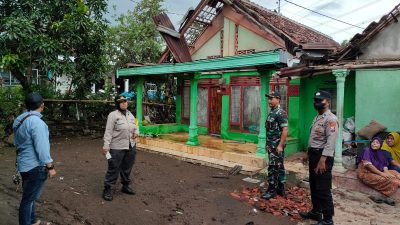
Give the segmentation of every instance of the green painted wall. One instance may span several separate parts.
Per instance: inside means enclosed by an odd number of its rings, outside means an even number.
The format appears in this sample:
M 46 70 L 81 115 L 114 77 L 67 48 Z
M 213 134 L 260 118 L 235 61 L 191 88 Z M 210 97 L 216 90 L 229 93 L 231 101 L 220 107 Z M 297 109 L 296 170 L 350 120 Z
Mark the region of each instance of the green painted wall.
M 321 88 L 332 88 L 336 90 L 336 78 L 331 74 L 325 74 L 317 76 L 310 78 L 302 78 L 300 81 L 300 96 L 298 110 L 299 110 L 298 129 L 298 137 L 300 138 L 299 149 L 306 149 L 308 144 L 309 132 L 310 127 L 313 119 L 316 115 L 316 111 L 313 107 L 313 96 L 316 91 Z M 355 81 L 354 74 L 350 74 L 346 79 L 345 86 L 344 114 L 344 118 L 354 116 L 355 108 Z M 291 108 L 290 111 L 296 110 Z
M 241 26 L 239 26 L 238 31 L 238 50 L 242 50 L 255 49 L 256 52 L 261 51 L 267 51 L 277 49 L 275 48 L 279 48 L 271 42 L 245 28 Z
M 192 59 L 195 60 L 203 59 L 207 59 L 208 56 L 219 55 L 221 54 L 220 49 L 220 32 L 218 32 L 212 37 L 199 49 L 192 55 Z
M 300 97 L 296 96 L 291 96 L 293 97 L 289 97 L 289 103 L 288 116 L 288 120 L 289 124 L 288 125 L 289 137 L 293 137 L 295 138 L 299 137 L 299 130 L 298 126 L 299 118 L 299 110 L 300 104 L 299 106 L 300 101 Z
M 356 70 L 356 108 L 355 106 L 356 113 L 356 131 L 358 131 L 366 125 L 370 123 L 371 120 L 376 120 L 380 123 L 388 128 L 387 131 L 400 131 L 400 69 L 391 69 L 385 70 L 382 69 L 378 70 Z

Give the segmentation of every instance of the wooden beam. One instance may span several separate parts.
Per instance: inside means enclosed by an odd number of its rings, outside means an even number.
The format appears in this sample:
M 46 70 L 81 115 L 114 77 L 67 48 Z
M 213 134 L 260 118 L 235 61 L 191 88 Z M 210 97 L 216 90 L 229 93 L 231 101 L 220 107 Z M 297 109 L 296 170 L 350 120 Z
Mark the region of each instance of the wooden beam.
M 191 17 L 185 24 L 180 31 L 181 35 L 183 36 L 183 35 L 186 31 L 196 19 L 199 14 L 206 5 L 208 4 L 209 0 L 202 0 L 198 5 L 191 16 Z
M 169 35 L 178 39 L 180 39 L 180 34 L 176 31 L 167 27 L 160 25 L 158 25 L 157 28 L 158 31 L 164 33 L 168 34 Z

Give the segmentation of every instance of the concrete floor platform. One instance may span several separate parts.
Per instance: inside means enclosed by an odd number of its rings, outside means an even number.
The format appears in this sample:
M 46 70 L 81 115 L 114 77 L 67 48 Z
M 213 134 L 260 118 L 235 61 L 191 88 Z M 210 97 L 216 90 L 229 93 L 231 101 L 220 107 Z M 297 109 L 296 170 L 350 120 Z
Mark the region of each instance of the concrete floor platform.
M 138 147 L 144 150 L 156 152 L 167 155 L 173 156 L 187 161 L 191 161 L 210 166 L 224 169 L 228 169 L 238 165 L 242 166 L 242 172 L 248 174 L 254 174 L 266 167 L 265 159 L 255 155 L 256 144 L 250 143 L 243 143 L 230 141 L 228 142 L 215 137 L 205 136 L 200 135 L 201 142 L 201 146 L 187 146 L 183 140 L 187 141 L 187 137 L 181 134 L 175 134 L 171 136 L 160 138 L 156 138 L 140 137 L 139 140 Z

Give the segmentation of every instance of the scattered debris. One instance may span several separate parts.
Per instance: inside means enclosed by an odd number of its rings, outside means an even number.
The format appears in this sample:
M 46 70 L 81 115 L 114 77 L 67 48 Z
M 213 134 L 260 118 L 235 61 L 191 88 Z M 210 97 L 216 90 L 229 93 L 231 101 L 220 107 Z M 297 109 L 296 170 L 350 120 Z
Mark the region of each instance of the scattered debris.
M 295 187 L 289 188 L 286 192 L 286 198 L 279 196 L 275 198 L 269 200 L 265 200 L 260 197 L 262 192 L 262 188 L 257 187 L 253 188 L 243 188 L 241 192 L 238 191 L 230 193 L 231 196 L 236 199 L 247 203 L 259 210 L 263 211 L 268 212 L 275 216 L 281 216 L 283 215 L 291 217 L 291 220 L 296 221 L 301 219 L 299 212 L 305 212 L 311 210 L 311 204 L 309 196 L 307 190 L 303 188 Z
M 222 178 L 229 179 L 229 175 L 221 173 L 213 175 L 212 174 L 212 178 Z
M 254 184 L 261 182 L 260 180 L 248 177 L 241 179 L 246 182 L 252 183 L 256 183 Z
M 233 168 L 228 171 L 228 174 L 231 175 L 236 175 L 241 171 L 242 167 L 243 166 L 237 165 L 236 164 Z
M 235 165 L 234 167 L 229 170 L 226 174 L 222 173 L 215 174 L 210 177 L 215 178 L 220 178 L 229 179 L 229 176 L 232 175 L 236 175 L 241 171 L 242 167 L 242 166 L 239 165 Z

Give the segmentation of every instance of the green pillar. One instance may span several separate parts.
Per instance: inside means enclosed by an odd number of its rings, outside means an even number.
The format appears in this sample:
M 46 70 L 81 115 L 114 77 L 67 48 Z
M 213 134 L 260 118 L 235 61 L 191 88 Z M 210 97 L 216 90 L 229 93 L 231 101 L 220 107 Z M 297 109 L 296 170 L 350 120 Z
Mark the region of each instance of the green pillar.
M 223 95 L 222 98 L 222 102 L 221 121 L 221 137 L 224 139 L 228 139 L 229 135 L 228 136 L 229 128 L 229 118 L 230 104 L 229 106 L 230 100 L 230 95 Z M 231 75 L 223 73 L 222 77 L 225 81 L 225 84 L 228 85 L 230 84 L 230 76 Z
M 142 77 L 138 77 L 136 84 L 136 119 L 138 120 L 139 130 L 140 131 L 143 125 L 143 110 L 142 106 L 143 100 L 143 92 L 144 78 Z
M 260 113 L 259 130 L 258 141 L 256 155 L 259 156 L 263 156 L 268 157 L 267 153 L 265 149 L 266 141 L 266 133 L 265 122 L 267 117 L 268 111 L 267 99 L 265 96 L 265 94 L 269 93 L 269 86 L 270 78 L 273 72 L 276 72 L 274 71 L 266 71 L 262 70 L 264 71 L 259 71 L 260 75 L 261 84 L 260 97 Z
M 342 135 L 343 127 L 343 115 L 344 99 L 344 95 L 345 81 L 346 77 L 349 73 L 349 70 L 345 69 L 338 69 L 336 70 L 332 70 L 333 75 L 336 77 L 337 89 L 337 111 L 336 115 L 338 119 L 338 134 L 336 142 L 335 155 L 335 166 L 337 170 L 341 171 L 345 170 L 342 164 L 342 143 L 343 139 Z
M 198 135 L 197 118 L 197 103 L 198 83 L 198 74 L 195 74 L 190 80 L 190 116 L 189 135 L 188 140 L 185 144 L 190 145 L 194 146 L 199 145 Z

